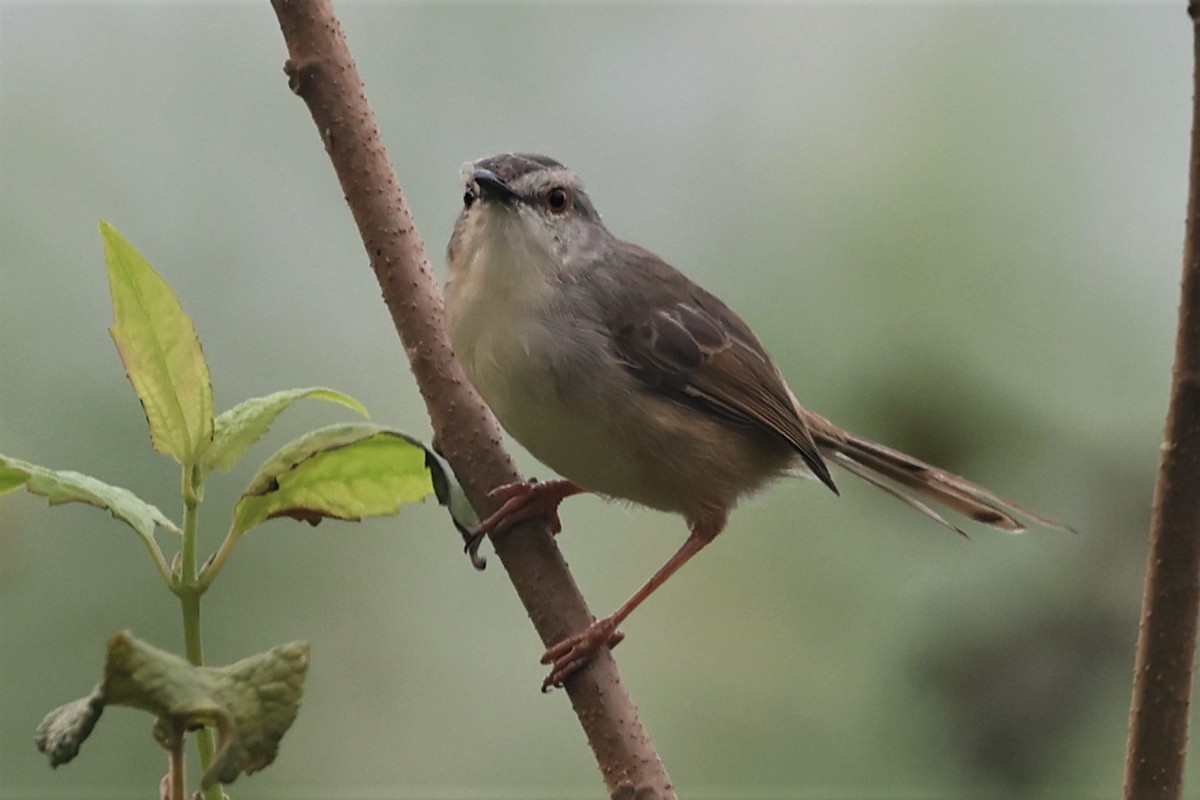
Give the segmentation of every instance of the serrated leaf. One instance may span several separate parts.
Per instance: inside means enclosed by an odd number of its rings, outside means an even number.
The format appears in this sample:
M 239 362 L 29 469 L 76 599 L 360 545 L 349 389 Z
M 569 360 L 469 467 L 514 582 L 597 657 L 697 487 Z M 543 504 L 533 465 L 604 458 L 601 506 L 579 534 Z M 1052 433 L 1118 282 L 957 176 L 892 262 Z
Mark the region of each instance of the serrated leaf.
M 202 779 L 202 787 L 232 782 L 242 773 L 250 774 L 270 764 L 277 755 L 279 742 L 297 716 L 309 659 L 308 644 L 296 641 L 221 668 L 195 667 L 182 658 L 140 641 L 125 631 L 110 637 L 103 679 L 90 696 L 51 711 L 37 728 L 37 748 L 51 757 L 52 766 L 72 760 L 106 705 L 121 705 L 145 710 L 156 717 L 155 738 L 166 748 L 178 731 L 208 726 L 218 729 L 218 746 L 212 763 Z
M 315 524 L 325 517 L 358 521 L 363 517 L 395 514 L 403 503 L 420 501 L 435 492 L 426 463 L 426 449 L 399 432 L 371 424 L 357 423 L 332 426 L 315 431 L 286 445 L 264 463 L 235 507 L 233 535 L 237 536 L 271 518 L 288 515 Z
M 49 469 L 0 455 L 0 495 L 23 486 L 32 493 L 46 497 L 51 505 L 73 502 L 86 503 L 109 511 L 113 517 L 127 524 L 137 532 L 148 545 L 154 546 L 155 525 L 175 533 L 180 534 L 178 527 L 153 505 L 148 503 L 127 489 L 111 485 L 92 477 L 73 471 Z
M 213 442 L 202 458 L 201 465 L 204 473 L 216 469 L 229 470 L 244 454 L 248 448 L 265 435 L 276 418 L 298 399 L 311 398 L 340 404 L 355 411 L 364 417 L 370 418 L 367 410 L 354 398 L 331 389 L 318 387 L 280 391 L 266 396 L 248 399 L 219 415 L 215 420 Z
M 191 319 L 184 312 L 179 300 L 167 284 L 133 246 L 108 222 L 100 222 L 100 229 L 104 244 L 115 322 L 110 331 L 130 379 L 144 409 L 155 449 L 188 466 L 195 464 L 213 437 L 213 403 L 210 373 Z

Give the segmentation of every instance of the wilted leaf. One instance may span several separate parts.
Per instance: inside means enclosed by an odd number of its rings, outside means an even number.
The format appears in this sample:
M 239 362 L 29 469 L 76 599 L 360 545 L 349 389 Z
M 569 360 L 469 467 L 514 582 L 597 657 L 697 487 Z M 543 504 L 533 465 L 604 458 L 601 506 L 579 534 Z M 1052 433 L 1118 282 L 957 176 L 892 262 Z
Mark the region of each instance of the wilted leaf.
M 224 728 L 227 735 L 233 719 L 225 705 L 216 696 L 213 684 L 205 669 L 195 667 L 182 657 L 159 649 L 134 638 L 129 632 L 123 631 L 110 637 L 100 693 L 105 703 L 141 709 L 164 721 L 177 720 L 188 730 L 204 726 Z
M 161 651 L 121 631 L 109 639 L 103 680 L 90 696 L 63 706 L 47 715 L 39 727 L 36 740 L 40 750 L 50 756 L 52 765 L 69 762 L 87 737 L 105 705 L 121 705 L 144 710 L 156 716 L 155 738 L 167 748 L 175 731 L 209 726 L 218 729 L 218 745 L 214 760 L 202 780 L 202 786 L 232 782 L 243 772 L 250 774 L 272 763 L 278 751 L 279 741 L 296 718 L 310 654 L 306 643 L 294 642 L 221 668 L 195 667 L 177 655 Z
M 401 504 L 420 501 L 434 492 L 426 461 L 426 450 L 401 433 L 375 425 L 358 423 L 331 426 L 310 433 L 284 446 L 261 467 L 235 508 L 234 535 L 239 535 L 270 518 L 289 516 L 315 523 L 326 517 L 357 521 L 364 517 L 395 514 Z
M 251 774 L 269 765 L 277 755 L 279 741 L 295 720 L 309 660 L 309 649 L 307 643 L 293 642 L 224 667 L 206 670 L 215 684 L 217 692 L 229 709 L 237 724 L 237 737 L 222 758 L 215 760 L 210 771 L 217 781 L 228 784 L 241 772 Z
M 195 464 L 213 437 L 213 403 L 210 373 L 191 319 L 185 314 L 179 301 L 168 285 L 132 245 L 110 224 L 101 221 L 100 229 L 104 242 L 115 320 L 110 330 L 130 380 L 144 408 L 155 449 L 186 465 Z
M 77 472 L 52 470 L 0 455 L 0 495 L 23 486 L 32 493 L 46 497 L 51 505 L 73 502 L 82 502 L 110 511 L 113 517 L 126 523 L 136 531 L 149 545 L 153 545 L 155 525 L 178 534 L 180 530 L 161 511 L 125 488 L 113 486 L 94 478 Z
M 36 729 L 35 742 L 39 750 L 48 756 L 52 767 L 69 762 L 77 755 L 80 745 L 90 734 L 103 711 L 104 703 L 101 687 L 97 686 L 90 695 L 59 707 L 48 713 Z
M 247 449 L 267 433 L 274 420 L 295 401 L 302 398 L 318 399 L 341 404 L 355 411 L 364 417 L 370 417 L 365 408 L 354 398 L 330 389 L 314 387 L 281 391 L 266 396 L 248 399 L 219 415 L 215 421 L 213 442 L 202 458 L 202 468 L 206 473 L 216 468 L 228 470 L 240 459 Z

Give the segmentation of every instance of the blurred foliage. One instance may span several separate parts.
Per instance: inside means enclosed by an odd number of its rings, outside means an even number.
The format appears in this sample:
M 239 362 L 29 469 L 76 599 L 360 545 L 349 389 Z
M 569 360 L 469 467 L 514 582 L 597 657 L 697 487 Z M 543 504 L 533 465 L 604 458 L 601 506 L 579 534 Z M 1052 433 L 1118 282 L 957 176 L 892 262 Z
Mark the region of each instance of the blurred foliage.
M 977 535 L 965 544 L 848 478 L 840 500 L 805 485 L 780 485 L 737 512 L 727 533 L 632 620 L 617 656 L 676 783 L 692 797 L 821 796 L 1113 795 L 1119 787 L 1146 529 L 1169 373 L 1185 192 L 1191 59 L 1189 21 L 1176 5 L 575 6 L 481 4 L 341 4 L 343 23 L 432 259 L 437 265 L 459 204 L 458 164 L 508 148 L 548 152 L 577 169 L 614 232 L 653 249 L 726 299 L 756 327 L 804 403 L 856 431 L 909 450 L 1075 525 L 1082 534 Z M 0 449 L 22 459 L 120 477 L 169 514 L 179 487 L 153 450 L 105 329 L 112 321 L 94 223 L 112 218 L 186 300 L 220 380 L 216 407 L 283 386 L 336 385 L 363 401 L 379 422 L 424 435 L 425 414 L 330 167 L 304 107 L 285 89 L 283 43 L 268 5 L 1 5 L 0 32 Z M 500 569 L 475 574 L 440 510 L 431 504 L 396 519 L 314 530 L 276 521 L 245 541 L 205 606 L 208 656 L 215 664 L 297 637 L 314 648 L 304 710 L 272 770 L 254 779 L 254 796 L 351 795 L 599 796 L 594 764 L 563 696 L 538 695 L 540 645 Z M 30 740 L 42 712 L 94 679 L 95 644 L 126 626 L 165 646 L 178 639 L 176 612 L 118 524 L 84 509 L 47 510 L 38 499 L 16 494 L 0 506 L 0 797 L 131 795 L 164 770 L 136 715 L 115 715 L 68 771 L 51 773 Z M 684 538 L 680 520 L 583 498 L 565 505 L 560 543 L 595 611 L 611 610 Z M 226 476 L 214 474 L 206 499 L 227 508 L 263 451 Z M 276 423 L 284 438 L 342 417 L 316 403 Z M 223 531 L 200 520 L 209 551 Z

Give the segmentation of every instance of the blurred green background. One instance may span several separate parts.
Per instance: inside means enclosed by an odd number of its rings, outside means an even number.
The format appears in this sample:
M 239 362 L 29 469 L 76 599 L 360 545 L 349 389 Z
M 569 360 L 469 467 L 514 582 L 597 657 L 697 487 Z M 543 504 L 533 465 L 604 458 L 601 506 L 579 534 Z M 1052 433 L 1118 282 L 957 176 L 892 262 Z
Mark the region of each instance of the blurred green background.
M 858 432 L 914 452 L 1079 527 L 1080 536 L 1038 530 L 1017 538 L 978 529 L 966 543 L 847 476 L 841 500 L 807 482 L 778 485 L 738 511 L 725 535 L 629 621 L 618 659 L 675 782 L 688 798 L 1111 797 L 1119 791 L 1146 532 L 1170 368 L 1185 202 L 1192 52 L 1184 4 L 552 5 L 341 3 L 341 18 L 436 270 L 460 203 L 462 161 L 511 149 L 548 152 L 579 171 L 612 230 L 657 252 L 723 297 L 757 329 L 804 403 Z M 213 370 L 218 407 L 289 386 L 328 385 L 358 396 L 379 420 L 427 438 L 427 418 L 315 128 L 281 72 L 286 50 L 269 5 L 0 4 L 0 452 L 128 485 L 178 518 L 178 473 L 154 451 L 106 330 L 111 316 L 96 220 L 110 219 L 168 279 L 195 320 Z M 204 605 L 207 657 L 220 664 L 298 637 L 312 641 L 313 658 L 304 707 L 273 768 L 233 785 L 234 797 L 602 797 L 602 782 L 564 694 L 538 695 L 540 645 L 499 565 L 476 575 L 440 509 L 425 505 L 383 521 L 310 527 L 279 520 L 248 536 Z M 44 711 L 86 692 L 98 677 L 105 637 L 123 627 L 161 646 L 181 650 L 179 613 L 132 534 L 102 513 L 17 493 L 0 500 L 0 797 L 150 797 L 166 764 L 141 713 L 111 710 L 73 764 L 52 773 L 30 739 Z M 566 504 L 561 544 L 594 610 L 607 613 L 685 538 L 681 519 L 584 498 Z M 308 403 L 288 413 L 234 474 L 211 480 L 202 519 L 206 553 L 216 546 L 232 503 L 258 463 L 287 438 L 347 416 L 338 408 Z M 521 452 L 528 473 L 546 472 Z

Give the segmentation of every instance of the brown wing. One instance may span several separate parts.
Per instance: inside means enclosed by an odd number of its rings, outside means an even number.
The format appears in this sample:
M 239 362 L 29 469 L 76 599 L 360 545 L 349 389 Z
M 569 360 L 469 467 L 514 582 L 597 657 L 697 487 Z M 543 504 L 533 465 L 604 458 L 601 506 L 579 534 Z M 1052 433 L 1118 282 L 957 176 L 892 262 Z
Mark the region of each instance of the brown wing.
M 761 427 L 781 437 L 796 450 L 812 473 L 836 493 L 837 489 L 809 429 L 796 411 L 791 395 L 773 362 L 745 323 L 724 304 L 647 251 L 639 250 L 639 267 L 647 277 L 647 294 L 627 302 L 610 322 L 618 357 L 647 387 L 700 410 L 742 424 Z

